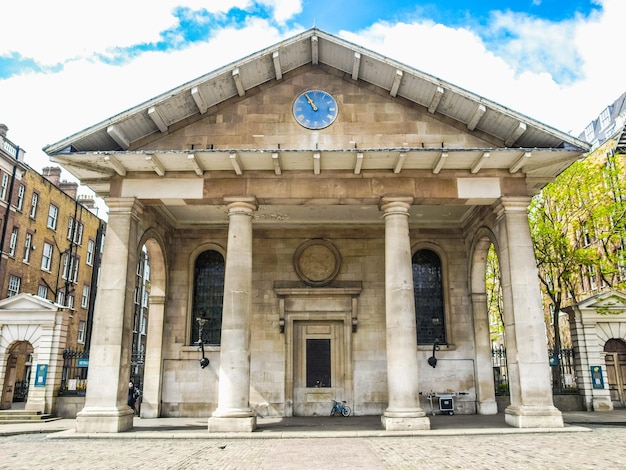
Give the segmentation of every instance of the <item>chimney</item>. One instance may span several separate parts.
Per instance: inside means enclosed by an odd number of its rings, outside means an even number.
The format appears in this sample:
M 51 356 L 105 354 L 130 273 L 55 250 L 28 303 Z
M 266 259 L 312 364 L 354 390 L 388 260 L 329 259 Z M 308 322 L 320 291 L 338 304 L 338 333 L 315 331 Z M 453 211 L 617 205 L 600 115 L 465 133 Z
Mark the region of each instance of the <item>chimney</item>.
M 59 167 L 45 167 L 42 171 L 43 176 L 48 180 L 55 186 L 59 186 L 61 172 L 61 168 Z
M 77 195 L 78 184 L 75 182 L 69 182 L 65 180 L 58 184 L 59 188 L 69 196 L 73 199 L 76 199 Z
M 0 137 L 6 137 L 8 130 L 8 128 L 6 124 L 0 123 Z

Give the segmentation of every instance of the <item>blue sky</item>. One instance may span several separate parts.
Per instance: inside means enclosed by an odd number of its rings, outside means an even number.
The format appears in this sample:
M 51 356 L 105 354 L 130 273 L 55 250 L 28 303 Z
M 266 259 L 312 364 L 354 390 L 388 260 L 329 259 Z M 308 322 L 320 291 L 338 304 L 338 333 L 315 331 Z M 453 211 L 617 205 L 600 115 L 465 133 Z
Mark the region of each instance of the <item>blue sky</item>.
M 504 2 L 489 0 L 474 1 L 326 0 L 114 0 L 93 3 L 82 0 L 32 0 L 3 4 L 3 25 L 0 29 L 0 121 L 9 127 L 8 137 L 27 151 L 26 161 L 38 171 L 49 163 L 41 148 L 206 73 L 314 26 L 483 96 L 575 136 L 626 88 L 626 80 L 620 77 L 621 19 L 626 17 L 626 0 L 523 0 Z

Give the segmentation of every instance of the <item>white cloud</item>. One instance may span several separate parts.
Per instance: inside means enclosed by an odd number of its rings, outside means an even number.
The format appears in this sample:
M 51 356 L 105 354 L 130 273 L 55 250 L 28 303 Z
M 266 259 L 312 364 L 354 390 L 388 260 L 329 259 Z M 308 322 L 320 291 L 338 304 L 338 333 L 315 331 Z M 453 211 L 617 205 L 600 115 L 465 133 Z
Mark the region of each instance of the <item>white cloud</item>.
M 301 1 L 257 0 L 275 8 L 272 19 L 251 19 L 244 25 L 213 30 L 210 41 L 190 45 L 177 51 L 144 53 L 123 66 L 107 65 L 92 59 L 93 51 L 121 45 L 155 40 L 163 30 L 171 27 L 176 22 L 170 11 L 182 0 L 127 2 L 112 0 L 103 7 L 90 7 L 89 12 L 63 25 L 59 11 L 45 10 L 52 16 L 36 15 L 28 31 L 43 27 L 42 34 L 23 34 L 16 38 L 25 22 L 5 22 L 2 26 L 19 27 L 10 31 L 0 30 L 0 54 L 16 49 L 26 56 L 32 51 L 33 55 L 50 62 L 76 56 L 62 71 L 52 74 L 31 74 L 2 80 L 0 88 L 0 101 L 3 113 L 0 118 L 9 128 L 9 139 L 27 150 L 27 162 L 38 170 L 50 163 L 41 148 L 204 74 L 302 31 L 281 25 L 281 19 L 290 18 L 301 6 Z M 528 69 L 515 60 L 517 51 L 485 43 L 476 30 L 450 27 L 427 20 L 410 23 L 375 23 L 369 28 L 356 32 L 342 31 L 339 36 L 463 88 L 564 131 L 577 134 L 609 104 L 626 90 L 620 68 L 621 36 L 621 18 L 626 17 L 626 3 L 621 0 L 602 0 L 603 10 L 588 18 L 576 18 L 567 24 L 572 30 L 571 42 L 564 48 L 555 25 L 549 39 L 532 47 L 552 48 L 547 57 L 556 57 L 559 51 L 563 52 L 559 58 L 565 64 L 576 54 L 579 61 L 577 78 L 570 83 L 560 83 L 540 67 Z M 226 12 L 231 7 L 250 8 L 253 0 L 186 0 L 184 4 L 194 10 L 210 5 L 214 12 Z M 524 37 L 537 39 L 544 24 L 527 20 L 517 32 Z M 24 15 L 34 2 L 11 2 L 3 6 L 3 13 Z M 81 5 L 79 1 L 61 0 L 55 4 L 61 12 Z M 81 24 L 81 19 L 98 18 L 90 23 L 95 32 Z M 62 49 L 49 54 L 43 50 L 51 47 Z M 36 0 L 46 8 L 49 2 Z M 62 30 L 75 31 L 71 37 Z M 135 20 L 141 13 L 142 21 Z

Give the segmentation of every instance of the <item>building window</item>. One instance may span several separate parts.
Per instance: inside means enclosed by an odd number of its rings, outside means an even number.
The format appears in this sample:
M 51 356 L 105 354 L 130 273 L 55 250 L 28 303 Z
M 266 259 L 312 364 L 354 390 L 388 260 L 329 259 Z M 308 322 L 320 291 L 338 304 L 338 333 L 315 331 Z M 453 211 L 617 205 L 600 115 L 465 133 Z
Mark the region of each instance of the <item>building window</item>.
M 53 247 L 50 243 L 44 242 L 42 253 L 41 269 L 46 271 L 50 271 L 52 262 L 53 252 Z
M 38 205 L 38 195 L 37 193 L 33 193 L 31 200 L 31 207 L 29 216 L 34 219 L 35 219 Z
M 75 256 L 73 256 L 66 252 L 63 259 L 63 267 L 62 278 L 71 282 L 76 282 L 78 278 L 79 259 Z
M 9 175 L 5 173 L 3 173 L 2 178 L 2 185 L 0 189 L 0 197 L 2 200 L 6 200 L 9 181 Z
M 67 239 L 73 241 L 75 244 L 80 245 L 82 244 L 82 238 L 84 227 L 83 223 L 76 221 L 73 217 L 69 217 L 68 224 L 68 228 Z
M 38 291 L 37 295 L 42 298 L 47 299 L 48 292 L 48 288 L 44 285 L 39 285 L 38 287 Z
M 11 257 L 15 257 L 18 236 L 19 234 L 19 228 L 15 227 L 13 227 L 10 238 L 9 251 L 9 256 Z
M 18 211 L 22 211 L 23 207 L 25 191 L 25 186 L 22 184 L 20 184 L 18 189 L 18 193 L 17 198 L 16 207 Z
M 430 250 L 424 249 L 416 252 L 412 258 L 412 265 L 414 292 L 417 333 L 417 340 L 418 344 L 446 343 L 443 286 L 442 264 L 438 255 Z
M 57 298 L 56 300 L 57 304 L 64 306 L 65 304 L 65 292 L 61 290 L 57 293 Z
M 47 223 L 47 227 L 56 230 L 57 225 L 58 213 L 58 208 L 55 206 L 51 204 L 49 208 L 49 211 Z
M 93 264 L 93 260 L 95 247 L 95 241 L 90 239 L 88 241 L 87 249 L 86 264 L 90 266 L 94 265 Z
M 28 263 L 30 258 L 30 254 L 32 245 L 32 234 L 27 232 L 25 239 L 24 246 L 24 252 L 23 261 L 24 263 Z
M 81 306 L 84 308 L 88 308 L 89 300 L 89 289 L 90 289 L 88 285 L 84 285 L 82 290 L 81 301 Z
M 10 297 L 19 294 L 21 282 L 21 278 L 18 277 L 13 275 L 10 275 L 9 279 L 7 296 Z
M 71 310 L 75 309 L 74 308 L 74 296 L 72 295 L 68 295 L 66 299 L 67 299 L 67 307 Z
M 193 300 L 190 343 L 194 344 L 198 342 L 200 332 L 198 318 L 202 319 L 204 323 L 202 330 L 202 339 L 205 344 L 219 345 L 221 340 L 221 331 L 224 285 L 225 262 L 223 256 L 218 252 L 211 249 L 200 254 L 194 263 L 194 281 Z
M 592 143 L 595 137 L 593 122 L 586 127 L 584 132 L 585 138 L 585 139 L 588 143 Z
M 602 130 L 608 127 L 611 123 L 610 108 L 607 107 L 600 115 L 600 127 Z
M 81 320 L 82 321 L 79 321 L 78 329 L 77 342 L 81 344 L 85 343 L 86 322 Z

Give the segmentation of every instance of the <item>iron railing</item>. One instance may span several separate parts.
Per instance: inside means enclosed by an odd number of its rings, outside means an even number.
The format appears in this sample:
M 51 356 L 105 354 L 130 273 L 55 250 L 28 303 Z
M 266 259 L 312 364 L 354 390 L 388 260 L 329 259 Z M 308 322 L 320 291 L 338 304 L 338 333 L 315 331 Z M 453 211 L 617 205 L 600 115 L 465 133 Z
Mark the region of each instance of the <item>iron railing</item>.
M 87 377 L 89 361 L 89 351 L 80 351 L 69 349 L 63 351 L 63 364 L 61 384 L 58 394 L 60 396 L 85 396 L 87 385 Z
M 574 349 L 558 349 L 560 350 L 548 349 L 552 376 L 552 389 L 553 395 L 579 394 L 576 383 L 576 379 L 574 357 Z M 494 385 L 496 395 L 509 395 L 508 366 L 507 368 L 506 349 L 503 345 L 492 347 L 492 362 L 494 374 Z

